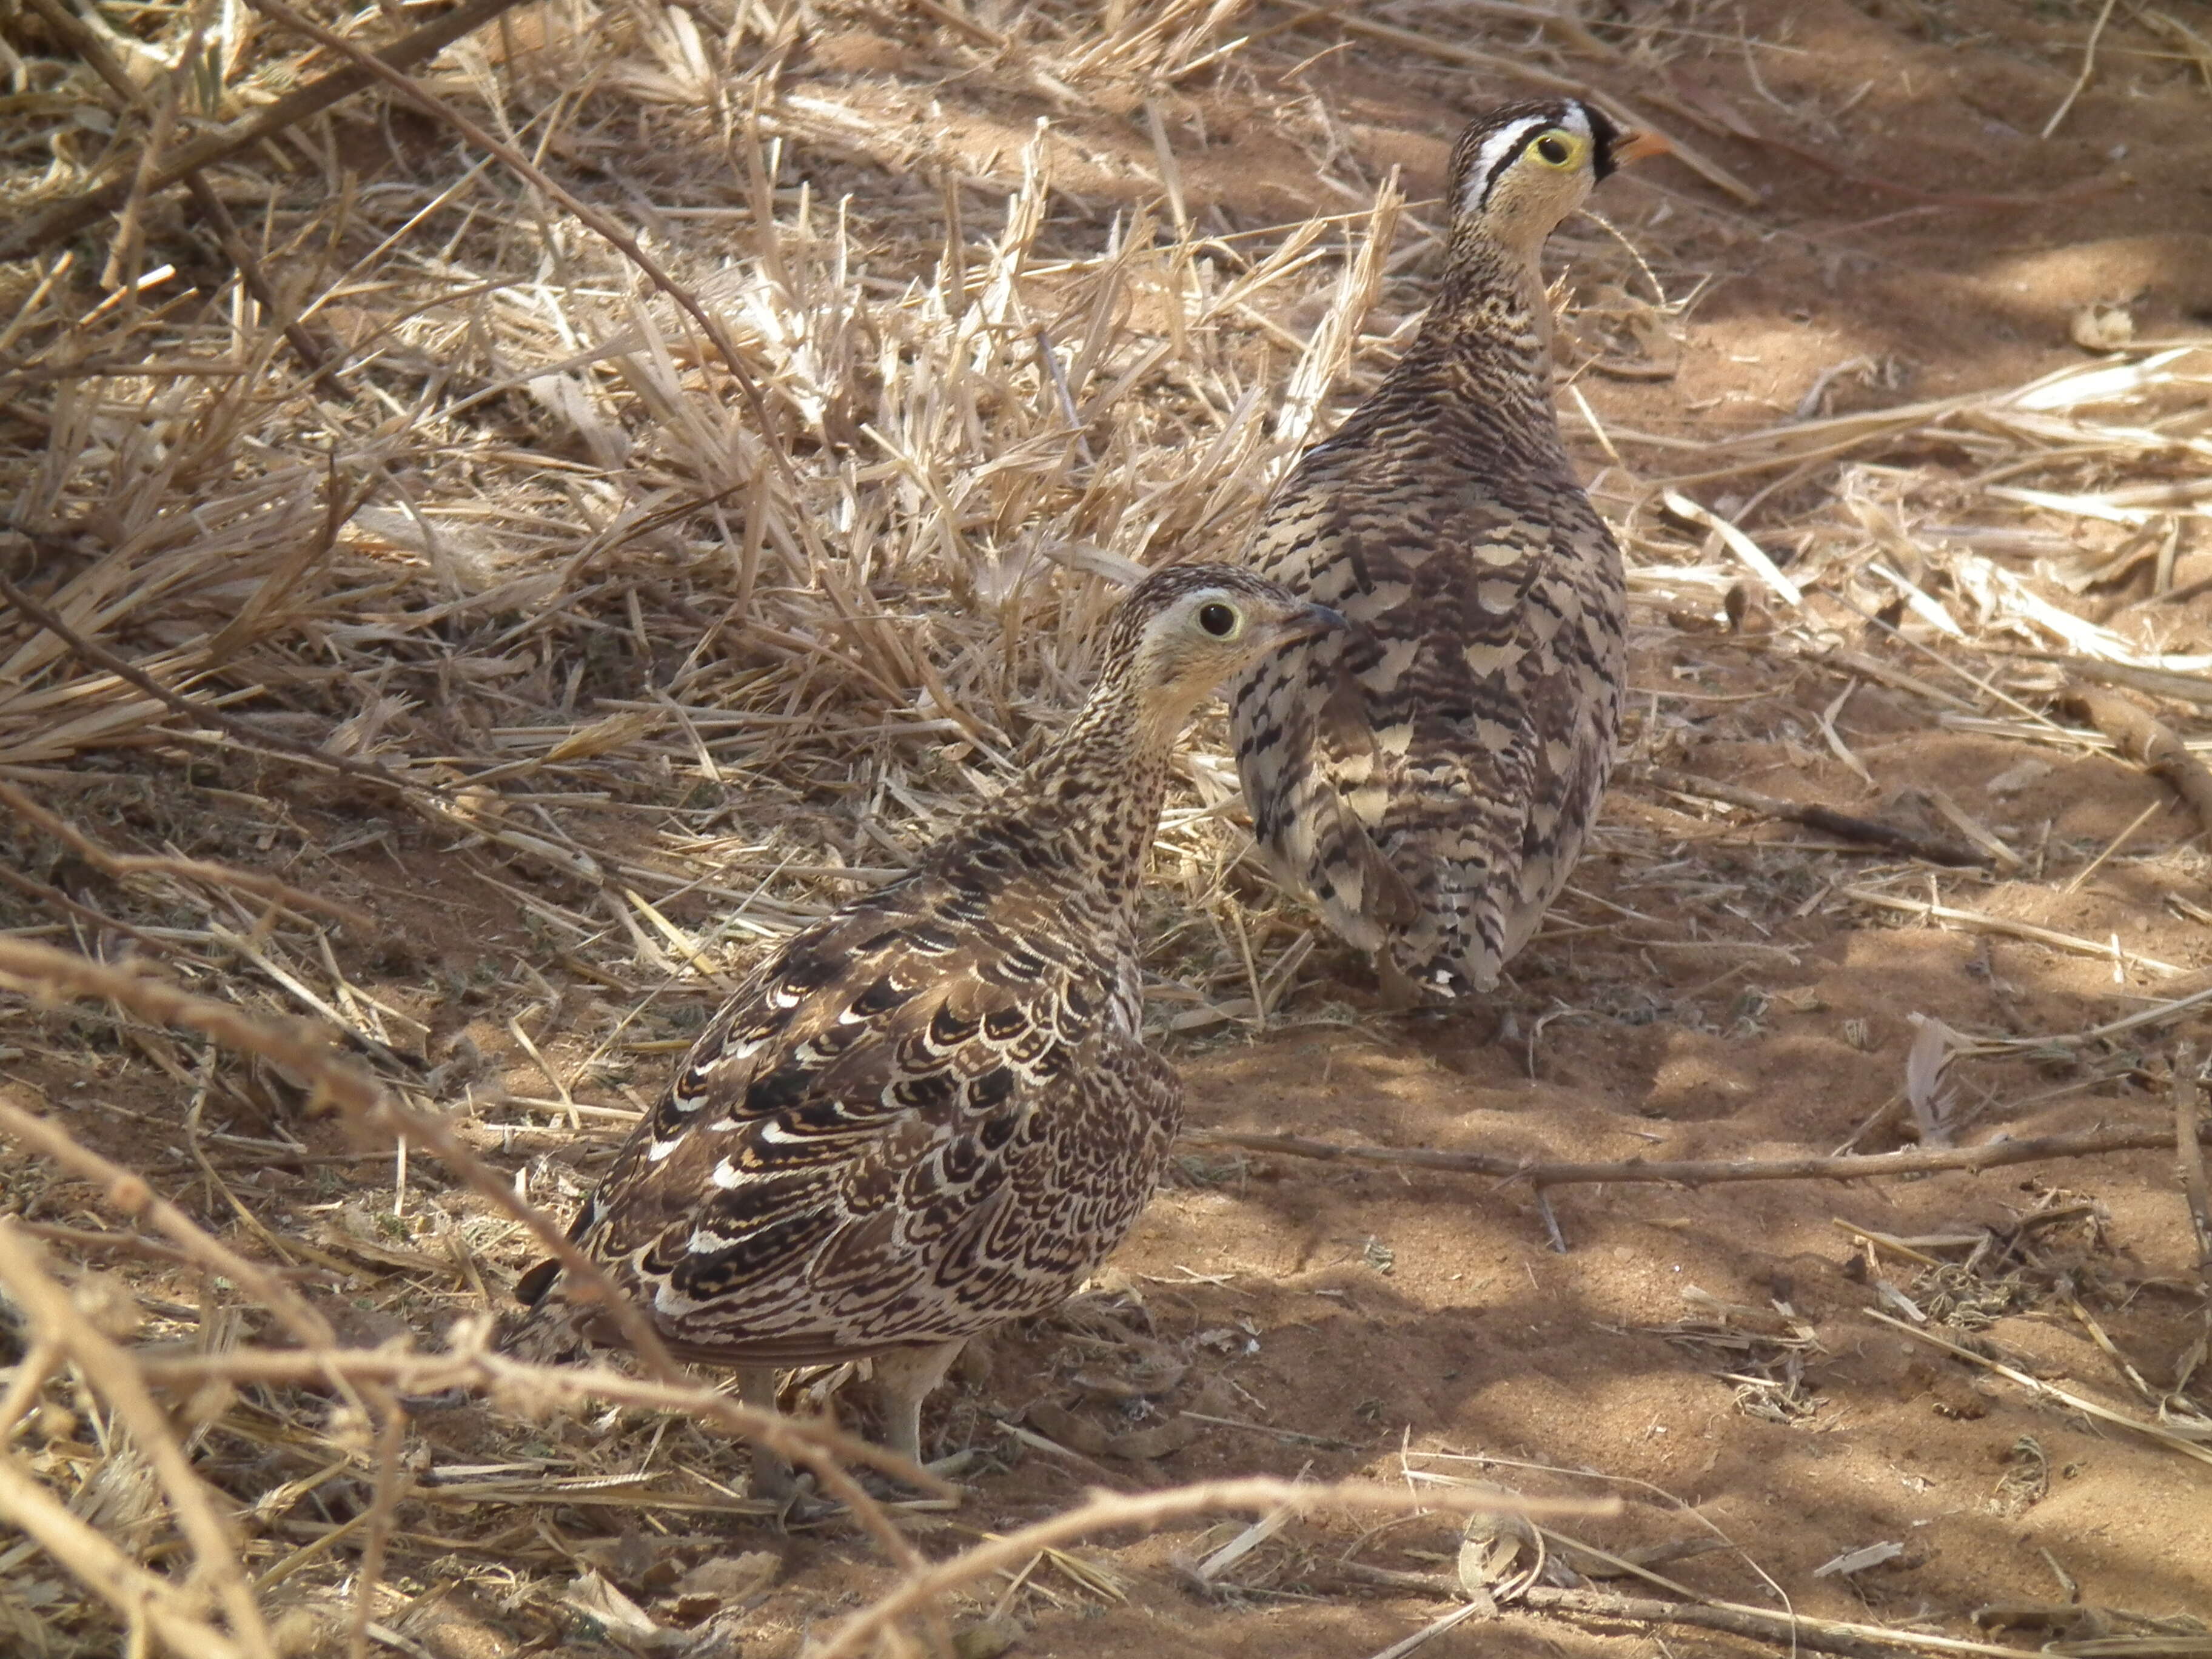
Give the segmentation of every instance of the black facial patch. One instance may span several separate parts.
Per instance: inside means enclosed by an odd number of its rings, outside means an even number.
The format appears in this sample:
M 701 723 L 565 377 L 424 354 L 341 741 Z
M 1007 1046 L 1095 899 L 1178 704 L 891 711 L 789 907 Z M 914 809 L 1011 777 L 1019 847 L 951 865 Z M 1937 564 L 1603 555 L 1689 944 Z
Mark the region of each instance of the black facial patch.
M 1609 149 L 1619 136 L 1618 129 L 1597 111 L 1578 100 L 1556 98 L 1520 101 L 1499 107 L 1478 118 L 1463 131 L 1455 148 L 1450 179 L 1451 199 L 1457 212 L 1486 204 L 1491 187 L 1506 169 L 1503 164 L 1495 167 L 1492 176 L 1480 181 L 1476 201 L 1469 203 L 1470 191 L 1476 185 L 1474 172 L 1487 143 L 1518 122 L 1536 121 L 1542 125 L 1530 127 L 1528 137 L 1532 143 L 1547 128 L 1573 125 L 1571 111 L 1578 107 L 1585 112 L 1595 141 L 1594 171 L 1600 178 L 1614 167 Z M 1525 145 L 1508 152 L 1508 155 L 1517 160 Z
M 1594 145 L 1593 171 L 1595 180 L 1601 180 L 1616 170 L 1619 164 L 1613 152 L 1622 137 L 1619 127 L 1598 108 L 1587 104 L 1583 106 L 1591 128 Z

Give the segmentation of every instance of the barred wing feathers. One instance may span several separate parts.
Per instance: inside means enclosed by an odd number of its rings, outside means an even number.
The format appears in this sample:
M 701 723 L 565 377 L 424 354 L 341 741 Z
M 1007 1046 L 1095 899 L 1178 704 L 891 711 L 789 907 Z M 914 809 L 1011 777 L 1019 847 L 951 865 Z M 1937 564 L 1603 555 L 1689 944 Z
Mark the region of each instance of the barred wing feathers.
M 1251 550 L 1255 567 L 1346 614 L 1351 630 L 1287 651 L 1250 672 L 1234 694 L 1239 754 L 1261 845 L 1284 874 L 1313 891 L 1332 927 L 1362 949 L 1395 949 L 1408 972 L 1443 989 L 1488 988 L 1563 885 L 1597 802 L 1617 726 L 1624 664 L 1619 553 L 1582 492 L 1550 466 L 1518 471 L 1438 450 L 1432 429 L 1375 428 L 1355 418 L 1339 436 L 1310 453 L 1288 482 Z
M 1180 1085 L 1138 1040 L 1138 988 L 1127 945 L 1105 917 L 1090 934 L 1055 922 L 1055 894 L 1018 878 L 993 891 L 925 869 L 794 939 L 758 969 L 695 1047 L 667 1093 L 576 1223 L 576 1237 L 650 1305 L 656 1324 L 678 1351 L 736 1364 L 793 1364 L 965 1335 L 1053 1306 L 1120 1241 L 1150 1195 L 1180 1117 Z

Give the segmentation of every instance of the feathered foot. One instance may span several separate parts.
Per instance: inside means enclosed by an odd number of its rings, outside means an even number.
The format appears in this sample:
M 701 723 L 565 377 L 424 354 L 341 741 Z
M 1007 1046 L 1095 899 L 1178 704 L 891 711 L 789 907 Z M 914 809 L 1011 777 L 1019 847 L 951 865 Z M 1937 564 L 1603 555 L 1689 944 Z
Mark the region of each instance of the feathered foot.
M 757 1441 L 752 1447 L 752 1467 L 749 1489 L 753 1496 L 787 1507 L 799 1494 L 796 1477 L 791 1463 L 780 1453 Z M 779 1373 L 773 1368 L 747 1367 L 739 1371 L 739 1401 L 745 1406 L 771 1413 L 778 1411 L 776 1379 Z
M 924 1399 L 941 1383 L 966 1344 L 963 1339 L 933 1345 L 902 1347 L 878 1355 L 873 1361 L 876 1381 L 884 1419 L 884 1443 L 887 1449 L 921 1466 L 924 1462 L 921 1443 L 920 1415 Z

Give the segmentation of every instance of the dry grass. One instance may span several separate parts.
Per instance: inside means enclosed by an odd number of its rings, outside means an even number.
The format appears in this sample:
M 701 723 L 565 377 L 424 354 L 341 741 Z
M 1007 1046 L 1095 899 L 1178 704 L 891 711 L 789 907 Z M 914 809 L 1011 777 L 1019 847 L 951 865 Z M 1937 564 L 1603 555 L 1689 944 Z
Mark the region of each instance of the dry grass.
M 465 1320 L 436 1355 L 379 1340 L 496 1296 L 574 1199 L 709 1003 L 764 942 L 889 871 L 1037 747 L 1079 696 L 1095 623 L 1133 570 L 1235 548 L 1291 459 L 1382 372 L 1417 317 L 1435 252 L 1434 207 L 1363 171 L 1322 98 L 1287 70 L 1339 41 L 1329 15 L 1218 0 L 988 6 L 564 1 L 504 18 L 420 71 L 421 100 L 385 88 L 205 169 L 246 237 L 263 301 L 149 189 L 91 230 L 0 268 L 0 573 L 37 608 L 0 611 L 0 772 L 13 835 L 0 979 L 96 1004 L 9 1008 L 6 1129 L 40 1164 L 8 1172 L 0 1275 L 22 1326 L 1 1403 L 0 1509 L 26 1536 L 0 1563 L 0 1644 L 29 1654 L 400 1649 L 453 1562 L 535 1629 L 577 1621 L 647 1647 L 667 1636 L 544 1510 L 580 1504 L 688 1540 L 689 1517 L 753 1516 L 726 1431 L 785 1437 L 905 1574 L 811 1651 L 902 1653 L 943 1638 L 948 1594 L 1005 1566 L 1103 1595 L 1065 1540 L 1207 1508 L 1481 1507 L 1439 1482 L 1290 1491 L 1259 1481 L 1102 1501 L 924 1570 L 907 1534 L 934 1512 L 872 1500 L 838 1471 L 854 1442 L 760 1416 L 674 1375 L 531 1371 L 491 1357 Z M 2183 525 L 2207 514 L 2206 343 L 2146 342 L 2016 387 L 1827 416 L 1821 400 L 1882 368 L 1840 363 L 1786 424 L 1711 441 L 1607 424 L 1581 378 L 1662 372 L 1704 283 L 1654 245 L 1577 223 L 1554 244 L 1576 269 L 1565 410 L 1589 433 L 1595 493 L 1630 551 L 1638 629 L 1901 691 L 1936 725 L 2079 754 L 2114 745 L 2057 700 L 2075 679 L 2121 684 L 2201 723 L 2203 657 L 2161 651 L 2154 609 L 2102 626 L 2063 600 L 2148 562 L 2166 598 Z M 22 136 L 0 160 L 0 210 L 25 218 L 118 177 L 134 145 L 250 113 L 334 63 L 264 7 L 141 8 L 130 33 L 99 30 L 135 98 L 64 55 L 11 57 Z M 1183 1035 L 1343 1017 L 1329 945 L 1254 865 L 1216 729 L 1194 747 L 1158 843 L 1152 1018 Z M 1586 80 L 1686 141 L 1696 113 L 1638 85 L 1717 10 L 1603 33 L 1502 6 L 1399 8 L 1361 38 L 1521 83 Z M 1188 191 L 1178 154 L 1197 85 L 1296 139 L 1341 200 L 1330 215 L 1249 224 Z M 1893 856 L 1858 870 L 1830 902 L 2034 939 L 2162 975 L 2196 969 L 1934 893 L 1924 866 Z M 448 983 L 407 934 L 462 887 L 527 930 L 497 983 Z M 465 1475 L 419 1473 L 400 1396 L 459 1383 L 494 1397 L 497 1449 Z M 887 38 L 974 101 L 948 123 L 919 82 L 793 75 L 799 45 L 853 30 Z M 128 1071 L 151 1081 L 74 1134 L 36 1079 Z M 2039 1052 L 2154 1026 L 2198 999 L 2179 984 L 2140 1016 L 2008 1042 Z M 526 1094 L 489 1076 L 472 1027 L 489 1023 L 543 1075 Z M 734 1640 L 746 1601 L 708 1577 L 684 1605 L 696 1628 Z M 1948 823 L 2007 874 L 2041 861 L 1950 805 Z M 1684 726 L 1654 698 L 1633 737 L 1644 761 L 1674 758 Z M 1554 927 L 1623 932 L 1650 919 L 1578 896 Z M 382 44 L 380 14 L 319 4 L 311 16 L 348 40 Z M 310 1146 L 310 1120 L 335 1105 L 362 1151 Z M 358 829 L 309 846 L 297 819 L 336 810 Z M 181 1161 L 98 1155 L 155 1133 Z M 1857 769 L 1832 714 L 1807 739 Z M 1614 847 L 1656 867 L 1662 842 L 1623 832 Z M 1740 184 L 1687 143 L 1718 202 Z M 318 1306 L 351 1303 L 376 1316 L 343 1331 Z M 408 1162 L 429 1150 L 444 1172 L 428 1197 Z M 1139 137 L 1103 147 L 1099 111 Z

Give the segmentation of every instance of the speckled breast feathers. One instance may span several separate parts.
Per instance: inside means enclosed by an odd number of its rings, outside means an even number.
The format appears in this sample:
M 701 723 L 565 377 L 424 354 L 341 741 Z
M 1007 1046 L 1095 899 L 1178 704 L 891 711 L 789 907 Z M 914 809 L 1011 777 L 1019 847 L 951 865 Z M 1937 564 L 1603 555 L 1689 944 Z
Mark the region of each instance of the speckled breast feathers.
M 1457 151 L 1451 193 L 1457 208 L 1443 279 L 1423 330 L 1402 362 L 1332 437 L 1304 455 L 1271 504 L 1249 555 L 1255 568 L 1346 615 L 1349 631 L 1307 642 L 1255 665 L 1231 691 L 1238 761 L 1261 847 L 1284 876 L 1309 890 L 1335 931 L 1432 991 L 1488 989 L 1567 879 L 1601 793 L 1618 732 L 1625 668 L 1623 573 L 1618 549 L 1571 471 L 1552 405 L 1547 311 L 1534 261 L 1543 239 L 1624 146 L 1598 112 L 1570 100 L 1504 110 L 1468 129 Z

